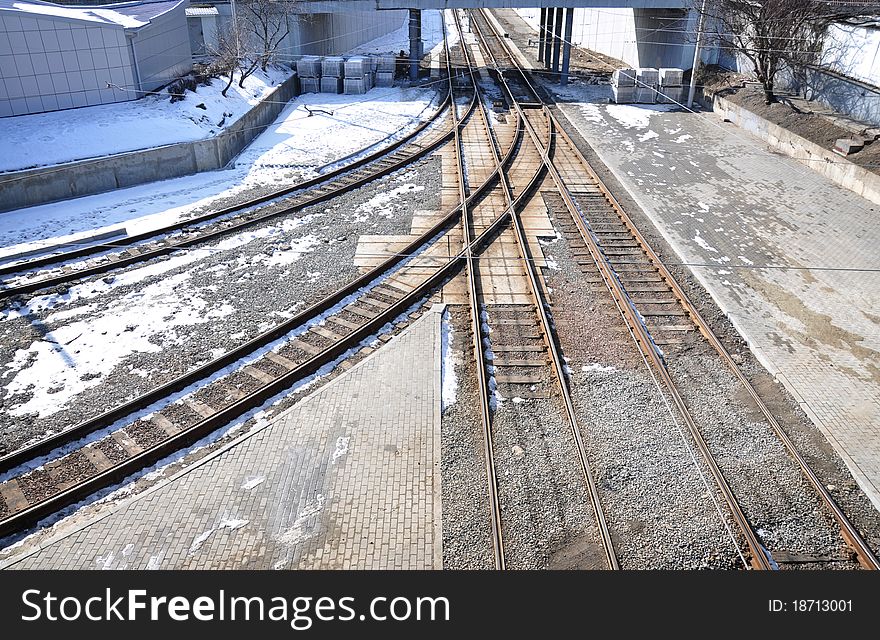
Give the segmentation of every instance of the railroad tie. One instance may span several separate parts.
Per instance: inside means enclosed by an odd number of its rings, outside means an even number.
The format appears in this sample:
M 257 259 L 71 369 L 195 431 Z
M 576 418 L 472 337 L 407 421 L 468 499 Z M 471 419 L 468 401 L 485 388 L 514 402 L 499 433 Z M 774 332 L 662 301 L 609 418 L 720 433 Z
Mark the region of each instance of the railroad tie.
M 16 479 L 11 479 L 0 484 L 0 495 L 6 503 L 10 512 L 17 512 L 26 508 L 29 503 L 22 491 Z
M 82 448 L 81 450 L 83 454 L 92 464 L 98 472 L 101 472 L 112 467 L 114 465 L 107 456 L 97 446 L 89 445 Z
M 279 365 L 283 367 L 287 370 L 291 370 L 297 368 L 297 363 L 274 351 L 270 351 L 265 354 L 265 358 L 266 358 Z
M 124 449 L 129 456 L 134 456 L 142 452 L 143 448 L 139 445 L 122 429 L 111 434 L 111 438 Z

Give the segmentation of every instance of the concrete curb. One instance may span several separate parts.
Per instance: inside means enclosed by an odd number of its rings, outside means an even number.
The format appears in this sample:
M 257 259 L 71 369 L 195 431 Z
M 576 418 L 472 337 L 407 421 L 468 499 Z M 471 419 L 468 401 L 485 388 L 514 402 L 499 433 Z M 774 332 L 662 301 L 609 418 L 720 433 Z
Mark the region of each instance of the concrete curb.
M 875 203 L 880 204 L 880 176 L 855 164 L 843 157 L 821 147 L 791 132 L 716 94 L 704 98 L 705 104 L 718 114 L 764 141 L 774 149 L 798 161 L 837 184 Z
M 226 130 L 209 138 L 44 167 L 0 174 L 0 212 L 90 195 L 157 181 L 223 168 L 272 123 L 294 95 L 296 76 L 291 76 Z

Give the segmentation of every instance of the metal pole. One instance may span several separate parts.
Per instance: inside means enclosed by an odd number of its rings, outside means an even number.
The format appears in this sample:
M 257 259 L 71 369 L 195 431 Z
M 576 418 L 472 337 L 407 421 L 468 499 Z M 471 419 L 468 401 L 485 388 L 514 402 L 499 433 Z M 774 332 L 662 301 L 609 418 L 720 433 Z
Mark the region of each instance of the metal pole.
M 552 71 L 558 73 L 560 69 L 559 67 L 560 59 L 561 39 L 563 23 L 563 8 L 557 8 L 555 11 L 555 17 L 553 33 L 553 48 Z
M 562 58 L 562 71 L 560 79 L 560 84 L 564 86 L 568 82 L 570 59 L 570 52 L 573 27 L 574 8 L 567 8 L 565 18 L 565 33 L 562 44 L 563 49 Z
M 544 44 L 546 36 L 546 26 L 548 10 L 547 8 L 540 8 L 540 20 L 538 33 L 539 37 L 537 58 L 539 62 L 544 62 Z
M 549 69 L 551 65 L 552 47 L 552 35 L 551 31 L 554 13 L 557 10 L 553 8 L 547 8 L 547 18 L 546 23 L 543 28 L 544 40 L 544 53 L 543 60 L 545 69 Z
M 699 21 L 697 31 L 697 36 L 691 73 L 688 97 L 687 102 L 687 108 L 691 108 L 695 92 L 696 82 L 697 68 L 700 61 L 701 53 L 701 47 L 705 22 L 706 8 L 706 0 L 702 0 L 701 4 Z
M 237 23 L 237 17 L 235 0 L 230 0 L 231 9 L 233 25 L 233 29 L 235 34 L 236 46 L 236 56 L 237 60 L 241 60 L 240 46 L 239 31 Z

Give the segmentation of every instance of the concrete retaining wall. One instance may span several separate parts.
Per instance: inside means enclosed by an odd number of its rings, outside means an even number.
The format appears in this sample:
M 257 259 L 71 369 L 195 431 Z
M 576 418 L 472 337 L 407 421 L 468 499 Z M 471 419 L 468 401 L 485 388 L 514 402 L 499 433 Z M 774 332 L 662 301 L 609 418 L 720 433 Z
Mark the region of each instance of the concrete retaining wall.
M 880 176 L 851 162 L 829 150 L 823 148 L 739 106 L 720 96 L 709 97 L 706 101 L 713 111 L 768 143 L 773 148 L 795 159 L 828 178 L 840 186 L 850 190 L 875 203 L 880 204 Z
M 227 129 L 214 137 L 114 155 L 96 159 L 85 160 L 39 168 L 0 174 L 0 212 L 72 198 L 79 197 L 224 167 L 273 122 L 289 100 L 295 96 L 295 78 L 291 77 Z

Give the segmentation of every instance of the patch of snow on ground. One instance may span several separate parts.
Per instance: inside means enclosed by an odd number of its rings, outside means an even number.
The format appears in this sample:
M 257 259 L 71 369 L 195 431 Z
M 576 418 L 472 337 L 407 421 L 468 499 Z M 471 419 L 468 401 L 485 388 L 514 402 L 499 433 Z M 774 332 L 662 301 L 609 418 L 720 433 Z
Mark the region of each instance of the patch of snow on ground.
M 649 131 L 642 135 L 637 138 L 641 142 L 645 142 L 651 139 L 655 138 L 659 138 L 659 134 L 653 130 L 649 130 Z
M 271 125 L 242 152 L 232 169 L 206 172 L 81 198 L 6 212 L 0 218 L 0 254 L 10 254 L 59 243 L 71 243 L 93 234 L 123 228 L 130 234 L 145 232 L 177 221 L 194 209 L 209 207 L 215 198 L 228 198 L 248 188 L 289 184 L 292 180 L 313 176 L 320 167 L 347 157 L 391 137 L 396 138 L 415 128 L 436 105 L 436 92 L 431 89 L 404 88 L 374 89 L 364 95 L 306 94 L 295 98 Z M 334 114 L 316 113 L 309 117 L 305 107 L 323 109 Z M 0 135 L 5 122 L 14 118 L 0 119 Z
M 425 186 L 408 183 L 384 193 L 378 194 L 366 202 L 357 207 L 356 212 L 355 220 L 360 222 L 365 221 L 372 217 L 379 216 L 390 218 L 394 216 L 394 208 L 392 204 L 401 194 L 405 193 L 421 191 L 425 189 Z
M 261 475 L 255 476 L 248 476 L 245 480 L 241 485 L 240 488 L 246 490 L 252 489 L 261 484 L 265 481 L 265 476 Z
M 699 231 L 697 231 L 694 240 L 700 247 L 709 252 L 714 253 L 718 253 L 718 250 L 713 247 L 706 242 L 700 235 Z
M 605 366 L 599 363 L 590 363 L 592 364 L 582 366 L 581 369 L 582 371 L 587 373 L 596 372 L 608 372 L 615 371 L 615 367 L 611 366 Z
M 245 80 L 243 89 L 234 81 L 225 98 L 220 94 L 228 81 L 224 78 L 214 78 L 209 86 L 200 86 L 195 93 L 187 91 L 185 99 L 172 104 L 168 93 L 146 96 L 136 100 L 35 114 L 0 118 L 0 139 L 4 140 L 4 152 L 0 152 L 0 172 L 55 164 L 158 146 L 207 138 L 226 129 L 292 74 L 292 69 L 273 65 L 264 73 L 259 69 Z
M 448 312 L 444 312 L 441 325 L 441 358 L 442 362 L 441 371 L 442 388 L 441 397 L 441 412 L 456 402 L 458 382 L 455 370 L 458 360 L 452 350 L 452 346 L 454 339 L 454 332 L 448 317 Z
M 611 104 L 606 107 L 606 111 L 610 115 L 622 125 L 626 128 L 632 128 L 643 129 L 649 126 L 651 116 L 670 110 L 674 105 L 641 105 Z

